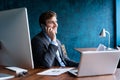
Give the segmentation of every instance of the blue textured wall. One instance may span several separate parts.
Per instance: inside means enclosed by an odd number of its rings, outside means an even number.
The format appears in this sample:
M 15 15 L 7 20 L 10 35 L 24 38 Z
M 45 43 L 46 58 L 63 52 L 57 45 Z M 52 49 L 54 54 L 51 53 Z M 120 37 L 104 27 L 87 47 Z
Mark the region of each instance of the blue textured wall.
M 115 44 L 115 38 L 114 40 L 115 35 L 114 29 L 114 23 L 113 18 L 115 17 L 113 7 L 114 7 L 113 2 L 115 0 L 0 0 L 0 10 L 4 10 L 9 9 L 23 7 L 27 7 L 28 11 L 29 22 L 31 38 L 37 34 L 41 29 L 39 27 L 38 19 L 40 14 L 45 11 L 50 10 L 51 10 L 55 11 L 58 15 L 58 23 L 59 25 L 58 32 L 57 36 L 60 41 L 64 44 L 65 44 L 68 54 L 69 57 L 77 61 L 79 61 L 79 53 L 74 50 L 74 48 L 94 47 L 96 47 L 101 43 L 105 44 L 107 47 L 108 42 L 108 38 L 101 38 L 100 39 L 99 34 L 103 27 L 104 28 L 110 32 L 111 36 L 111 46 L 112 48 Z
M 117 41 L 116 40 L 118 46 L 119 45 L 120 47 L 120 0 L 116 0 L 116 15 L 117 13 L 116 18 L 117 22 L 116 20 L 117 26 L 116 24 L 117 27 L 116 29 L 117 33 L 116 31 Z

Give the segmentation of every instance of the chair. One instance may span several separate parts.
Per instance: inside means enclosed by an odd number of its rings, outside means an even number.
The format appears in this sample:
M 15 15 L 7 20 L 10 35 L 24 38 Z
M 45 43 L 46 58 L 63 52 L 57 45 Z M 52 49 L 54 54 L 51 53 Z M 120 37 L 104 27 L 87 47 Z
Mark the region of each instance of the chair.
M 63 44 L 61 45 L 63 53 L 64 54 L 67 56 L 67 51 L 66 53 L 65 45 Z

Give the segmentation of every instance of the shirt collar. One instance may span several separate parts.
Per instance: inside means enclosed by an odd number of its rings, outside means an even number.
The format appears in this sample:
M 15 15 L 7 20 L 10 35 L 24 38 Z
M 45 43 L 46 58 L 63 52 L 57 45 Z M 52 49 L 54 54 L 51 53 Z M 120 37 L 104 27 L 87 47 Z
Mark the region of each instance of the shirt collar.
M 48 41 L 51 42 L 51 40 L 49 36 L 44 32 L 43 32 Z

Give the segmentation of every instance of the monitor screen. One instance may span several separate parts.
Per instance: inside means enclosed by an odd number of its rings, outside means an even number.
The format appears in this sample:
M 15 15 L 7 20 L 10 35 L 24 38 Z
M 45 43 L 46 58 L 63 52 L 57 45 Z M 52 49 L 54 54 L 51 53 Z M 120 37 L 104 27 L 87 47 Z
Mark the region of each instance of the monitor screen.
M 24 68 L 34 68 L 33 61 L 31 46 L 30 36 L 29 29 L 28 18 L 27 13 L 27 9 L 25 8 L 17 8 L 19 9 L 14 9 L 10 10 L 0 11 L 0 65 L 9 66 L 14 66 Z

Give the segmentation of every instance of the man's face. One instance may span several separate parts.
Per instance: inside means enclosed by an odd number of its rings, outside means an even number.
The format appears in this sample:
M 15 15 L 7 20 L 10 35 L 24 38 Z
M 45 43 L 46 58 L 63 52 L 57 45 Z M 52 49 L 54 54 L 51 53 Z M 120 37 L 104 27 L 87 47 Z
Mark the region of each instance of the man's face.
M 54 16 L 51 18 L 46 20 L 46 27 L 49 28 L 50 28 L 55 31 L 56 34 L 57 32 L 58 25 L 56 16 Z

